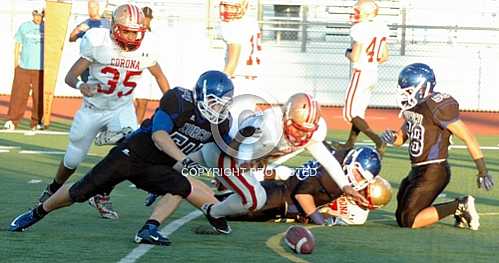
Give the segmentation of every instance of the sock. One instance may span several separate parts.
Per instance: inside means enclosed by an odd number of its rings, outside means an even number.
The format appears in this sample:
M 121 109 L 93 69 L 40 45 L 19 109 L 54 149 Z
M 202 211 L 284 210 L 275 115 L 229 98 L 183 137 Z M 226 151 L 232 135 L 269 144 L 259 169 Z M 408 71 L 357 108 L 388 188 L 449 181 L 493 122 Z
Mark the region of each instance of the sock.
M 41 204 L 35 208 L 34 211 L 34 216 L 39 219 L 44 217 L 44 216 L 48 214 L 48 212 L 43 208 L 43 204 Z
M 454 214 L 458 207 L 459 202 L 457 201 L 459 200 L 455 200 L 453 201 L 439 204 L 435 204 L 434 206 L 437 212 L 439 219 L 439 220 L 448 216 Z
M 145 223 L 143 227 L 144 228 L 148 225 L 153 225 L 157 227 L 161 226 L 160 225 L 160 222 L 154 219 L 148 219 Z
M 247 209 L 243 206 L 242 201 L 238 194 L 232 194 L 223 201 L 223 202 L 215 204 L 211 207 L 210 215 L 216 218 L 223 217 L 229 215 L 234 215 L 243 214 L 248 212 L 248 209 Z
M 49 184 L 48 188 L 51 193 L 55 193 L 63 184 L 61 184 L 55 181 L 55 178 L 51 184 Z

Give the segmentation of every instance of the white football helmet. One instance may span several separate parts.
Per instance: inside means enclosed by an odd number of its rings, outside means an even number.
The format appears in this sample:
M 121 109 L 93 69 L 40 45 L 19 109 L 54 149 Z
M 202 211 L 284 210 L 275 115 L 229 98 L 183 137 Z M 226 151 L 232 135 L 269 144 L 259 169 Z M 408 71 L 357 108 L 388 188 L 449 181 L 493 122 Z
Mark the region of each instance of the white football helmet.
M 378 15 L 379 7 L 377 3 L 373 0 L 359 0 L 353 7 L 353 14 L 350 18 L 351 22 L 356 23 L 364 21 L 368 21 L 371 20 Z
M 295 146 L 302 146 L 309 142 L 314 132 L 318 129 L 320 116 L 320 105 L 311 95 L 304 93 L 297 93 L 290 97 L 284 106 L 283 124 L 285 137 L 289 143 Z
M 241 19 L 245 14 L 248 7 L 249 0 L 222 0 L 219 5 L 219 7 L 220 19 L 225 22 L 229 22 L 234 20 Z

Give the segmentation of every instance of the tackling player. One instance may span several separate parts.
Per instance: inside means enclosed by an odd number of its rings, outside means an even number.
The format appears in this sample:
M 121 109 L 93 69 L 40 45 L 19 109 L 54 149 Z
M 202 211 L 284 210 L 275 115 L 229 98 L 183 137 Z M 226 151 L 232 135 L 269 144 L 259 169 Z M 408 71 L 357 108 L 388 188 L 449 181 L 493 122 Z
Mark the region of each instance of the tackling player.
M 355 189 L 361 191 L 369 202 L 369 207 L 361 207 L 344 196 L 342 191 L 327 173 L 323 167 L 315 161 L 310 161 L 295 170 L 282 166 L 276 167 L 273 171 L 278 178 L 289 178 L 284 181 L 266 180 L 261 184 L 267 193 L 267 202 L 261 210 L 250 213 L 246 215 L 229 217 L 230 220 L 253 221 L 266 221 L 272 219 L 293 219 L 303 222 L 308 222 L 316 224 L 363 224 L 367 218 L 370 209 L 375 209 L 387 204 L 391 197 L 391 188 L 388 182 L 378 176 L 381 168 L 381 163 L 379 155 L 374 149 L 367 147 L 363 147 L 349 151 L 330 149 L 337 161 L 343 164 L 344 175 Z
M 409 139 L 409 152 L 412 168 L 407 177 L 402 180 L 397 197 L 396 219 L 400 227 L 419 228 L 433 224 L 450 215 L 454 215 L 456 219 L 456 226 L 478 230 L 480 225 L 474 197 L 469 195 L 446 203 L 432 204 L 438 196 L 444 190 L 450 180 L 450 168 L 447 161 L 451 135 L 455 135 L 465 142 L 469 153 L 478 169 L 477 180 L 478 187 L 489 191 L 494 185 L 493 180 L 486 167 L 483 154 L 477 141 L 460 118 L 459 113 L 459 104 L 451 95 L 434 91 L 436 80 L 433 70 L 427 64 L 415 63 L 407 66 L 400 72 L 398 82 L 400 93 L 399 98 L 400 114 L 406 120 L 399 131 L 386 130 L 381 137 L 387 143 L 400 146 Z
M 216 218 L 229 215 L 242 214 L 261 209 L 265 205 L 267 198 L 266 192 L 251 170 L 243 170 L 247 168 L 260 168 L 268 162 L 280 158 L 284 158 L 305 149 L 322 165 L 346 196 L 351 197 L 360 203 L 367 205 L 367 200 L 352 187 L 343 175 L 342 167 L 323 143 L 326 135 L 327 124 L 320 116 L 320 104 L 311 96 L 304 93 L 299 93 L 292 96 L 283 106 L 284 114 L 275 114 L 275 109 L 269 109 L 259 112 L 243 121 L 240 130 L 244 132 L 239 133 L 233 141 L 242 143 L 234 148 L 238 156 L 234 158 L 229 155 L 235 144 L 230 149 L 218 146 L 213 143 L 205 145 L 196 159 L 209 168 L 220 168 L 221 174 L 216 178 L 228 189 L 233 190 L 236 194 L 230 196 L 219 204 L 207 204 L 203 209 L 209 217 Z M 239 136 L 243 137 L 243 140 L 239 140 Z M 227 154 L 221 151 L 221 147 Z
M 213 141 L 212 129 L 217 129 L 221 135 L 227 135 L 230 127 L 230 115 L 225 104 L 229 102 L 233 94 L 233 84 L 224 73 L 217 71 L 208 71 L 200 76 L 193 91 L 177 87 L 167 92 L 160 101 L 160 106 L 153 115 L 152 119 L 144 121 L 141 128 L 137 130 L 121 143 L 110 151 L 108 155 L 75 184 L 63 186 L 53 195 L 37 207 L 15 218 L 10 226 L 9 231 L 22 231 L 40 220 L 48 213 L 56 209 L 78 202 L 83 202 L 104 189 L 111 189 L 122 181 L 129 180 L 139 188 L 158 195 L 164 195 L 148 220 L 135 236 L 135 242 L 159 245 L 169 245 L 171 241 L 159 231 L 159 226 L 178 206 L 181 200 L 185 198 L 198 208 L 205 203 L 217 202 L 210 188 L 198 180 L 180 173 L 181 169 L 201 171 L 205 171 L 204 167 L 185 155 L 198 149 L 205 143 Z M 209 218 L 210 223 L 218 232 L 229 233 L 230 229 L 224 218 Z
M 76 170 L 87 154 L 92 142 L 99 132 L 104 136 L 96 139 L 102 143 L 114 143 L 138 127 L 132 97 L 134 89 L 140 81 L 142 72 L 147 69 L 155 78 L 162 90 L 169 90 L 169 84 L 156 59 L 156 55 L 153 51 L 154 44 L 149 41 L 144 24 L 144 14 L 137 6 L 128 4 L 119 6 L 113 12 L 111 30 L 104 28 L 92 28 L 86 32 L 80 44 L 80 52 L 81 56 L 74 64 L 66 75 L 66 82 L 69 86 L 79 90 L 83 96 L 83 104 L 76 114 L 70 129 L 69 142 L 64 158 L 61 162 L 53 182 L 49 184 L 39 198 L 40 204 L 58 190 Z M 118 219 L 118 213 L 112 209 L 107 191 L 111 189 L 102 189 L 104 190 L 89 201 L 95 207 L 103 218 Z M 90 70 L 89 80 L 85 83 L 77 77 L 86 69 Z M 107 130 L 110 132 L 101 132 Z
M 365 120 L 365 113 L 369 103 L 371 93 L 377 82 L 377 67 L 388 60 L 389 54 L 386 42 L 388 35 L 388 27 L 376 19 L 378 11 L 378 6 L 375 1 L 369 0 L 360 0 L 353 6 L 354 14 L 351 19 L 353 23 L 350 34 L 352 41 L 352 46 L 346 51 L 345 56 L 349 59 L 352 64 L 352 74 L 348 89 L 346 91 L 346 96 L 343 114 L 344 119 L 352 124 L 350 133 L 344 148 L 352 148 L 360 132 L 368 136 L 376 145 L 376 147 L 381 156 L 384 154 L 384 146 L 383 142 L 376 133 L 374 133 Z

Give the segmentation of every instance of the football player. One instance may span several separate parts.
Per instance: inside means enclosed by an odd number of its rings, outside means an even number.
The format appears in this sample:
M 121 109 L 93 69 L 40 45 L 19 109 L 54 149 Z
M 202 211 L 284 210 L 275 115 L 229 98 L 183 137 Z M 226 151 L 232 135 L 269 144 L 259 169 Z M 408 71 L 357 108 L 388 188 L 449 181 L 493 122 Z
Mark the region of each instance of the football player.
M 478 187 L 489 191 L 494 185 L 493 180 L 486 167 L 484 157 L 476 138 L 470 132 L 459 116 L 459 104 L 451 95 L 434 91 L 436 80 L 434 72 L 427 64 L 415 63 L 407 66 L 400 72 L 398 82 L 400 94 L 399 104 L 404 123 L 399 131 L 386 130 L 381 137 L 387 143 L 399 146 L 408 140 L 408 147 L 412 168 L 407 177 L 402 180 L 397 197 L 396 219 L 400 227 L 419 228 L 433 224 L 450 215 L 454 215 L 456 219 L 456 225 L 478 231 L 480 225 L 474 197 L 468 195 L 446 203 L 432 204 L 438 195 L 445 189 L 450 179 L 450 168 L 447 161 L 451 135 L 455 135 L 465 142 L 469 153 L 478 169 L 477 179 Z
M 228 134 L 230 126 L 230 115 L 225 104 L 230 101 L 233 94 L 233 84 L 224 73 L 217 71 L 208 71 L 200 76 L 193 91 L 177 87 L 167 92 L 160 101 L 160 106 L 150 120 L 146 120 L 140 128 L 111 150 L 107 156 L 95 166 L 81 179 L 71 186 L 63 186 L 54 194 L 37 207 L 15 218 L 9 227 L 9 231 L 22 231 L 40 220 L 48 213 L 56 209 L 78 202 L 83 202 L 105 189 L 111 189 L 120 182 L 129 180 L 139 188 L 158 195 L 163 195 L 151 216 L 135 236 L 135 242 L 159 245 L 169 245 L 171 241 L 159 231 L 159 226 L 178 206 L 183 197 L 199 208 L 203 204 L 217 201 L 209 187 L 192 177 L 185 176 L 182 169 L 204 172 L 205 168 L 185 155 L 200 148 L 204 143 L 213 141 L 212 129 L 216 129 L 222 135 Z M 220 232 L 229 233 L 230 228 L 224 218 L 208 218 L 214 229 Z
M 264 94 L 261 88 L 257 77 L 260 63 L 261 41 L 261 32 L 257 21 L 251 18 L 246 14 L 249 6 L 249 0 L 221 0 L 219 6 L 220 26 L 222 37 L 226 45 L 224 69 L 225 73 L 230 76 L 237 88 L 235 95 L 236 97 L 235 101 L 231 107 L 231 113 L 235 120 L 239 120 L 241 114 L 247 110 L 254 111 L 257 103 L 250 96 L 240 97 L 238 95 L 251 94 Z M 238 127 L 233 127 L 234 133 Z
M 155 78 L 162 90 L 169 90 L 169 84 L 156 59 L 156 55 L 153 51 L 153 44 L 148 39 L 144 22 L 144 15 L 141 9 L 134 5 L 127 4 L 118 6 L 113 13 L 111 30 L 104 28 L 92 28 L 86 32 L 80 44 L 80 52 L 81 56 L 73 65 L 67 74 L 65 81 L 71 87 L 79 90 L 83 96 L 83 102 L 75 117 L 70 129 L 69 142 L 64 158 L 61 162 L 55 177 L 38 199 L 40 204 L 58 190 L 75 171 L 87 154 L 92 142 L 98 133 L 101 133 L 96 140 L 103 144 L 113 144 L 138 127 L 132 97 L 134 89 L 140 81 L 142 72 L 147 69 Z M 95 206 L 102 217 L 112 219 L 118 219 L 118 213 L 112 209 L 108 194 L 109 189 L 101 189 L 104 190 L 90 200 L 90 203 Z M 86 69 L 90 70 L 89 80 L 85 83 L 77 77 Z
M 266 221 L 270 219 L 293 219 L 303 222 L 308 222 L 316 224 L 364 224 L 370 209 L 376 209 L 388 203 L 391 197 L 391 188 L 389 183 L 378 176 L 381 166 L 379 154 L 373 149 L 367 146 L 347 151 L 330 149 L 337 161 L 343 164 L 344 175 L 355 189 L 361 191 L 369 202 L 368 207 L 361 207 L 344 196 L 342 191 L 317 161 L 310 161 L 293 170 L 284 166 L 277 167 L 273 172 L 279 178 L 289 178 L 283 181 L 267 179 L 261 183 L 267 194 L 267 202 L 261 210 L 240 216 L 230 216 L 230 220 L 257 221 Z
M 327 173 L 336 183 L 346 196 L 350 197 L 363 204 L 368 204 L 367 200 L 352 187 L 347 178 L 343 176 L 342 167 L 323 143 L 325 139 L 327 127 L 325 121 L 320 116 L 320 104 L 311 96 L 304 93 L 299 93 L 292 96 L 283 106 L 284 114 L 274 114 L 281 108 L 271 108 L 255 114 L 244 120 L 240 127 L 240 131 L 233 140 L 229 147 L 222 146 L 211 143 L 204 146 L 195 158 L 207 167 L 220 169 L 221 174 L 216 177 L 226 188 L 236 192 L 219 204 L 208 204 L 202 208 L 209 218 L 216 218 L 229 215 L 242 214 L 259 210 L 265 205 L 267 197 L 265 190 L 256 178 L 251 168 L 258 168 L 274 160 L 298 153 L 302 150 L 306 150 L 323 166 Z M 238 155 L 234 157 L 234 153 Z
M 350 61 L 352 65 L 352 73 L 350 82 L 346 94 L 345 104 L 343 110 L 343 116 L 346 121 L 352 124 L 350 133 L 344 148 L 351 148 L 354 144 L 360 132 L 368 136 L 376 145 L 377 150 L 382 156 L 384 152 L 384 146 L 383 142 L 379 137 L 369 126 L 365 119 L 365 113 L 369 103 L 371 93 L 377 82 L 377 71 L 378 65 L 388 61 L 389 53 L 386 42 L 388 35 L 388 30 L 387 26 L 376 19 L 379 7 L 376 2 L 371 0 L 360 0 L 353 6 L 354 12 L 351 19 L 353 23 L 350 34 L 352 41 L 351 48 L 347 49 L 345 55 Z

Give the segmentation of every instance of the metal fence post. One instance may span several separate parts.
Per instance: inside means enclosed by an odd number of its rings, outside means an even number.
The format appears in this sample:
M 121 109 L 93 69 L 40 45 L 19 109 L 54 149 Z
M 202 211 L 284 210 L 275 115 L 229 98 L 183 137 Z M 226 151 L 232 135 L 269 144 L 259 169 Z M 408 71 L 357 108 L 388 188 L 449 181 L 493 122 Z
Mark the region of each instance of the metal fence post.
M 307 19 L 308 13 L 308 6 L 306 5 L 302 5 L 301 7 L 302 19 L 301 24 L 302 32 L 301 51 L 303 53 L 305 53 L 307 48 L 307 42 L 308 38 L 307 33 L 307 23 L 308 17 Z
M 405 51 L 406 47 L 406 9 L 404 6 L 401 10 L 401 26 L 402 24 L 401 31 L 401 41 L 400 54 L 401 56 L 405 56 L 406 50 Z

